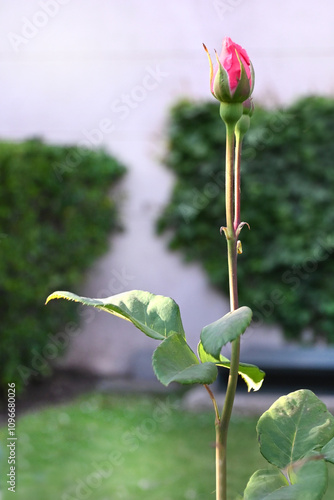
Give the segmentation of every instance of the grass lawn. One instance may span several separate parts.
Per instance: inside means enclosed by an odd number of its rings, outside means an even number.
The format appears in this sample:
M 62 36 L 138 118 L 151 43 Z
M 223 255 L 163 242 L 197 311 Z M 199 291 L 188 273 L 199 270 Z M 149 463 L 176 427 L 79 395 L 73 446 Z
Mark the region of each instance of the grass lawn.
M 124 396 L 97 393 L 81 397 L 70 404 L 50 408 L 21 417 L 17 424 L 17 443 L 16 500 L 204 500 L 215 499 L 214 454 L 214 412 L 189 413 L 180 410 L 178 399 L 174 396 L 159 398 Z M 264 466 L 265 462 L 258 450 L 255 428 L 256 419 L 234 417 L 231 423 L 229 442 L 229 500 L 240 498 L 249 477 L 255 470 Z M 0 429 L 1 446 L 1 486 L 4 492 L 2 500 L 13 499 L 13 493 L 7 491 L 5 475 L 8 471 L 6 443 L 7 429 Z M 327 491 L 326 500 L 334 499 L 334 466 Z

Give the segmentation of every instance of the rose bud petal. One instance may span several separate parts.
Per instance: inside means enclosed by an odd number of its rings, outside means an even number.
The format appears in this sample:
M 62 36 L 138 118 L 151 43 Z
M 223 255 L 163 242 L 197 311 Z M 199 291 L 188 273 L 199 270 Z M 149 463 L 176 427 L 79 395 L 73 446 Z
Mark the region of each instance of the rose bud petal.
M 217 65 L 214 70 L 210 56 L 204 44 L 204 47 L 209 57 L 210 69 L 210 86 L 212 94 L 221 102 L 228 103 L 233 103 L 242 102 L 248 99 L 252 93 L 254 85 L 254 73 L 252 65 L 247 53 L 240 45 L 234 43 L 228 36 L 223 41 L 222 51 L 219 57 L 216 52 Z

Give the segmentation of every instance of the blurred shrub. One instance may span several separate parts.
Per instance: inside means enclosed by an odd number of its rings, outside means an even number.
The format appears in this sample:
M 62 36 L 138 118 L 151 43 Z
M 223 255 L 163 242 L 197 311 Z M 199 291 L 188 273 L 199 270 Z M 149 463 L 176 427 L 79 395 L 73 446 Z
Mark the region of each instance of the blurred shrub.
M 289 337 L 298 338 L 306 328 L 316 335 L 334 342 L 334 298 L 333 291 L 334 269 L 334 167 L 334 100 L 311 96 L 299 101 L 287 109 L 270 111 L 256 107 L 249 131 L 245 137 L 242 164 L 242 191 L 241 220 L 250 223 L 251 231 L 245 227 L 241 234 L 243 253 L 239 258 L 239 292 L 241 305 L 248 305 L 253 309 L 255 322 L 277 322 Z M 225 238 L 219 235 L 220 226 L 225 225 L 224 206 L 224 143 L 225 127 L 219 117 L 219 103 L 196 104 L 182 101 L 172 109 L 169 128 L 169 150 L 165 162 L 178 176 L 169 204 L 158 222 L 158 231 L 169 230 L 172 234 L 169 247 L 182 250 L 188 260 L 201 261 L 213 284 L 227 294 L 228 286 Z
M 18 143 L 0 142 L 0 294 L 1 298 L 0 377 L 3 389 L 8 381 L 17 383 L 18 389 L 34 376 L 47 373 L 49 369 L 49 363 L 62 352 L 75 328 L 75 308 L 64 302 L 43 307 L 48 294 L 58 289 L 78 289 L 85 272 L 97 257 L 107 250 L 109 234 L 117 228 L 115 203 L 110 196 L 110 187 L 125 171 L 124 167 L 103 151 L 91 151 L 68 147 L 46 145 L 37 140 Z

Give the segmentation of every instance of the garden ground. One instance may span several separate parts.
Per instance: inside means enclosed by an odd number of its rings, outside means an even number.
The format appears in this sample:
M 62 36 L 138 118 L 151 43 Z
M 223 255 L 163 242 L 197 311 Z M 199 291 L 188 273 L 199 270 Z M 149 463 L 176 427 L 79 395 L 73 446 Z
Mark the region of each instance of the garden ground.
M 131 394 L 128 384 L 114 381 L 114 392 L 110 392 L 105 382 L 99 387 L 107 392 L 96 391 L 97 380 L 86 376 L 71 377 L 65 373 L 59 373 L 54 377 L 44 382 L 30 391 L 29 395 L 18 399 L 17 448 L 17 499 L 54 500 L 93 499 L 100 500 L 197 500 L 214 498 L 214 412 L 206 408 L 193 412 L 184 409 L 184 402 L 200 392 L 192 390 L 186 393 L 173 391 L 155 392 L 149 394 Z M 231 431 L 229 439 L 230 499 L 240 498 L 249 477 L 256 469 L 267 466 L 258 449 L 255 427 L 256 416 L 242 416 L 237 410 L 231 422 Z M 329 488 L 325 500 L 334 498 L 334 468 L 330 468 Z M 1 443 L 5 442 L 7 428 L 3 426 L 0 431 Z M 3 500 L 10 497 L 2 479 Z M 6 452 L 3 447 L 1 460 L 6 470 Z M 258 395 L 250 394 L 250 400 Z

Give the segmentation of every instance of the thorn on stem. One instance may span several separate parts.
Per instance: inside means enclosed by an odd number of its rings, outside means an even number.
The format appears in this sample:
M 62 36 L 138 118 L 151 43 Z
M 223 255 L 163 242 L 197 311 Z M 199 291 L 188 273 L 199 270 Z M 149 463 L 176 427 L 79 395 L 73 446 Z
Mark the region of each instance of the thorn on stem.
M 250 225 L 246 222 L 241 222 L 238 226 L 236 230 L 236 236 L 238 237 L 242 229 L 246 224 L 247 226 L 250 231 Z
M 222 226 L 221 228 L 220 226 L 220 234 L 222 235 L 223 233 L 223 231 L 227 239 L 227 227 Z

